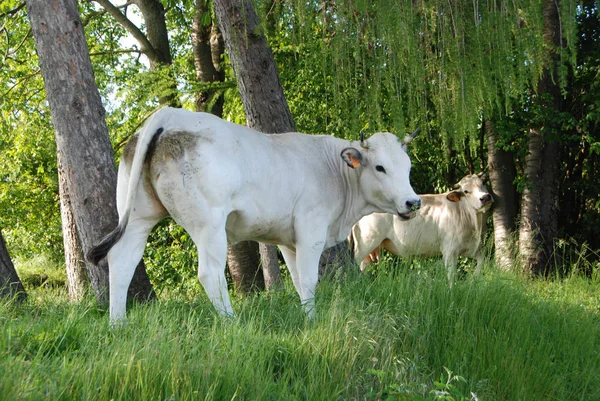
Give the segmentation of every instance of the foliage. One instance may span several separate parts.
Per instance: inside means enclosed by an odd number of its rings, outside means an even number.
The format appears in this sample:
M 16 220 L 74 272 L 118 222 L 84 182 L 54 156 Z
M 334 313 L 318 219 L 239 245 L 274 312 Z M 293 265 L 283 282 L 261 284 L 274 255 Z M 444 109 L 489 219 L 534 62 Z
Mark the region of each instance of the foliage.
M 159 293 L 190 296 L 200 291 L 200 285 L 197 274 L 197 251 L 195 245 L 190 237 L 183 228 L 177 225 L 172 220 L 168 219 L 162 222 L 153 232 L 146 246 L 144 257 L 148 274 L 156 289 Z
M 55 142 L 41 76 L 37 67 L 34 47 L 30 29 L 24 12 L 20 12 L 0 19 L 0 114 L 0 223 L 9 249 L 13 256 L 32 257 L 41 249 L 52 258 L 59 260 L 62 256 L 62 237 L 60 229 L 60 215 L 57 196 L 58 190 Z M 3 3 L 3 7 L 13 3 Z
M 596 351 L 600 335 L 599 281 L 573 276 L 563 280 L 524 281 L 518 276 L 488 272 L 482 278 L 460 281 L 449 291 L 444 273 L 435 263 L 418 270 L 409 270 L 399 263 L 371 277 L 350 274 L 341 282 L 324 281 L 318 289 L 316 318 L 307 321 L 289 278 L 283 291 L 233 299 L 237 317 L 231 320 L 215 316 L 211 304 L 202 292 L 190 299 L 173 297 L 130 309 L 128 326 L 110 331 L 106 311 L 98 308 L 91 298 L 80 304 L 69 303 L 64 293 L 31 291 L 29 303 L 22 306 L 0 303 L 0 399 L 179 399 L 302 399 L 321 400 L 376 399 L 585 400 L 598 399 L 600 392 L 600 354 Z

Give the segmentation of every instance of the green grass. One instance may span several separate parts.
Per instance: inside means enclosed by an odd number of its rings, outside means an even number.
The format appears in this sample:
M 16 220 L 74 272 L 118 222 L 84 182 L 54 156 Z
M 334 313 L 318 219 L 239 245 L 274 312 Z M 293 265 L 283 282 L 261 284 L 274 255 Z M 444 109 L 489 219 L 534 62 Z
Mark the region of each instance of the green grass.
M 429 400 L 446 390 L 447 400 L 600 400 L 600 281 L 576 277 L 554 281 L 526 281 L 513 275 L 494 272 L 460 281 L 450 290 L 437 262 L 412 270 L 406 268 L 382 269 L 374 276 L 358 275 L 320 285 L 317 296 L 317 316 L 311 321 L 306 319 L 293 289 L 289 285 L 281 292 L 234 300 L 236 319 L 218 318 L 202 292 L 193 300 L 173 298 L 130 308 L 126 327 L 110 331 L 107 313 L 89 300 L 77 305 L 69 304 L 60 289 L 32 295 L 27 305 L 0 304 L 0 400 L 359 400 L 368 399 Z

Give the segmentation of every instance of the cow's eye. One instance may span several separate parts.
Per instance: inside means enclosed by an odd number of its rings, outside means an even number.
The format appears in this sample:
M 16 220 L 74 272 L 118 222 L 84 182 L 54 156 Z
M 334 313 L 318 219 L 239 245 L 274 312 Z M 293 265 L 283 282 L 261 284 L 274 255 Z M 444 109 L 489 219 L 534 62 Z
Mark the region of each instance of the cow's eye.
M 469 194 L 471 192 L 467 190 L 462 191 L 466 194 Z
M 378 172 L 386 173 L 386 171 L 384 167 L 380 165 L 378 165 L 375 167 Z

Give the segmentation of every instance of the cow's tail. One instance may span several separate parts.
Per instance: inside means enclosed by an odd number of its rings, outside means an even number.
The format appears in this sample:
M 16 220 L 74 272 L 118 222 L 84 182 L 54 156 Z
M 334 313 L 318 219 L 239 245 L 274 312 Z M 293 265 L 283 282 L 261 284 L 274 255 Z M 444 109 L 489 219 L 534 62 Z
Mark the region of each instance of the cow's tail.
M 160 116 L 169 108 L 163 108 L 152 115 L 145 124 L 140 132 L 133 159 L 127 190 L 125 208 L 116 228 L 107 235 L 96 245 L 89 250 L 86 256 L 90 262 L 97 265 L 107 254 L 110 250 L 121 238 L 127 226 L 129 218 L 131 207 L 134 204 L 138 186 L 141 179 L 142 171 L 145 161 L 151 156 L 153 148 L 158 138 L 163 131 L 162 125 L 165 120 Z

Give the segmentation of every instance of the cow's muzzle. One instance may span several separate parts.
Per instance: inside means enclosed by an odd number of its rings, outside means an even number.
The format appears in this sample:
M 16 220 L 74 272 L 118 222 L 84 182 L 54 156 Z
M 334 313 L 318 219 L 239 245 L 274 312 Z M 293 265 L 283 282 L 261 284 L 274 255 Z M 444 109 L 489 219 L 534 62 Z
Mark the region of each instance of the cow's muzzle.
M 480 198 L 481 206 L 482 208 L 489 207 L 493 202 L 493 198 L 491 194 L 485 194 Z
M 420 209 L 421 205 L 421 200 L 419 197 L 418 199 L 410 200 L 406 201 L 406 206 L 409 211 L 405 213 L 402 213 L 398 212 L 398 216 L 402 219 L 404 220 L 408 220 L 413 218 L 416 216 L 416 212 Z

